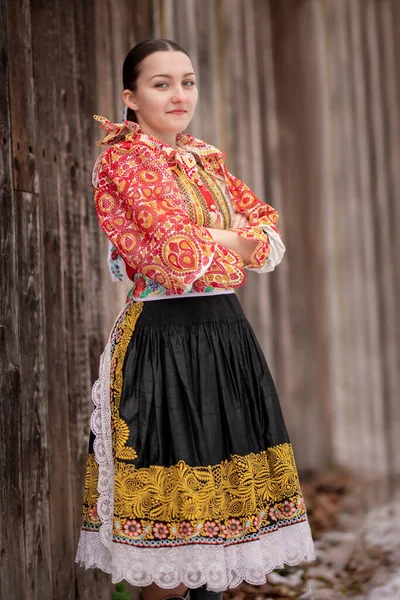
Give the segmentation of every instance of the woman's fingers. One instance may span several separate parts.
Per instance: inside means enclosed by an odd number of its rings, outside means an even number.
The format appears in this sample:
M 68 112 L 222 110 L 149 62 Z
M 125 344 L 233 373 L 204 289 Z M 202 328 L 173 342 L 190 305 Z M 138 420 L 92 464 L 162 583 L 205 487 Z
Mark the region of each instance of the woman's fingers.
M 231 226 L 232 228 L 236 228 L 243 227 L 248 225 L 248 221 L 247 216 L 241 213 L 234 213 L 231 218 Z

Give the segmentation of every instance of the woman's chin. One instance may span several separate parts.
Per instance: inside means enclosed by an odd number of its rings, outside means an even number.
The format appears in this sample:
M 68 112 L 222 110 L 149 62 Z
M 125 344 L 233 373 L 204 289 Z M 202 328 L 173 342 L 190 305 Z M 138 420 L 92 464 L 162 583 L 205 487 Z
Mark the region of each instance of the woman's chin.
M 181 131 L 185 129 L 189 125 L 191 118 L 186 113 L 181 115 L 177 115 L 169 114 L 168 117 L 168 124 L 166 124 L 170 130 L 170 132 L 175 131 Z

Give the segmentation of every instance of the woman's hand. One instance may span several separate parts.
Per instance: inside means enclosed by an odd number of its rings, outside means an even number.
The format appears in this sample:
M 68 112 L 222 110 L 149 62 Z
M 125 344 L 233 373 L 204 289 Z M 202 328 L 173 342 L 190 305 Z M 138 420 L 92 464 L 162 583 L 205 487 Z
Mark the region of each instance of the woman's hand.
M 234 213 L 231 217 L 231 223 L 230 228 L 238 228 L 246 226 L 250 225 L 249 224 L 248 220 L 245 214 L 241 213 Z
M 234 251 L 240 255 L 245 266 L 250 263 L 251 256 L 257 246 L 258 242 L 253 240 L 242 238 L 235 231 L 214 229 L 215 228 L 206 228 L 216 242 Z

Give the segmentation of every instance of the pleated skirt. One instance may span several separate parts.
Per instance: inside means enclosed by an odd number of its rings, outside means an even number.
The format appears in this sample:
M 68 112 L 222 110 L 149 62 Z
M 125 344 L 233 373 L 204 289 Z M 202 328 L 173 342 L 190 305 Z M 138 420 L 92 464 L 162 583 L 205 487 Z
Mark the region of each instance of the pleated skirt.
M 139 302 L 129 301 L 118 316 L 100 362 L 99 378 L 93 386 L 94 411 L 92 416 L 84 495 L 82 526 L 76 560 L 87 568 L 98 568 L 111 574 L 113 583 L 123 580 L 140 587 L 155 583 L 164 588 L 172 588 L 183 582 L 191 589 L 205 584 L 209 590 L 220 591 L 237 586 L 242 580 L 257 585 L 265 582 L 267 573 L 278 567 L 314 560 L 314 548 L 293 454 L 275 386 L 265 358 L 251 326 L 235 293 L 212 296 L 190 297 Z

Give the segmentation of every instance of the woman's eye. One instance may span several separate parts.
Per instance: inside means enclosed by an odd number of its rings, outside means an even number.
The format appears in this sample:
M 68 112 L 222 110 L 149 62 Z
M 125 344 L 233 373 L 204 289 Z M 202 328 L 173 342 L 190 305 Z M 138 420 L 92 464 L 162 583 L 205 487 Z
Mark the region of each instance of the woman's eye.
M 164 88 L 164 86 L 167 86 L 167 83 L 163 82 L 159 82 L 161 83 L 158 83 L 154 86 L 157 88 L 165 89 Z
M 195 81 L 189 80 L 186 81 L 184 81 L 183 84 L 185 87 L 191 87 L 195 85 Z

